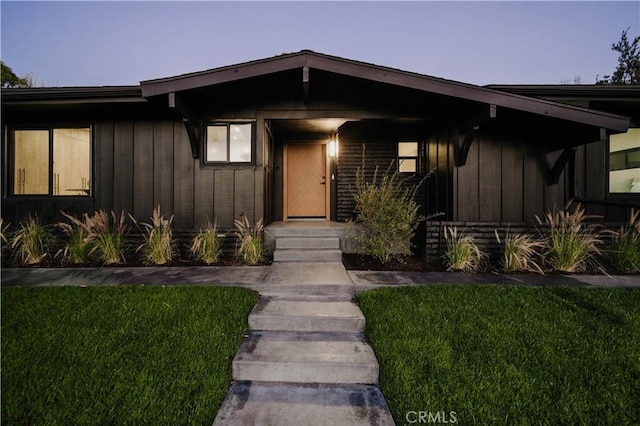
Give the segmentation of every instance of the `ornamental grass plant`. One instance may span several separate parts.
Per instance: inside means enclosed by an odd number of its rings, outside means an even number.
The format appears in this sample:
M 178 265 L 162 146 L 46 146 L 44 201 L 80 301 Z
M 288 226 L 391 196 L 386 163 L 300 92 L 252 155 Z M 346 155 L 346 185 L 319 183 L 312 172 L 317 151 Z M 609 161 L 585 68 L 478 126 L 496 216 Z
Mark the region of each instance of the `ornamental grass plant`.
M 144 239 L 145 241 L 138 247 L 137 251 L 142 251 L 143 259 L 146 263 L 157 265 L 163 265 L 171 262 L 173 258 L 176 248 L 173 240 L 172 225 L 174 217 L 173 215 L 167 219 L 161 213 L 160 205 L 153 209 L 150 223 L 142 223 Z M 137 224 L 133 216 L 129 215 L 132 221 Z
M 216 263 L 219 259 L 222 253 L 223 241 L 218 232 L 217 223 L 208 223 L 199 229 L 195 237 L 193 238 L 190 253 L 198 260 L 203 262 L 208 265 Z
M 249 265 L 255 265 L 264 260 L 264 251 L 263 232 L 264 228 L 262 219 L 258 219 L 252 226 L 247 216 L 243 215 L 240 220 L 234 220 L 237 239 L 236 256 L 241 259 Z
M 0 251 L 3 255 L 4 254 L 10 239 L 9 230 L 11 225 L 12 224 L 8 223 L 5 224 L 3 219 L 1 217 L 0 219 Z
M 473 236 L 458 233 L 457 227 L 444 227 L 444 234 L 447 247 L 444 256 L 445 263 L 449 271 L 468 272 L 473 272 L 477 271 L 481 268 L 486 255 L 476 244 Z
M 11 247 L 13 251 L 14 260 L 23 265 L 33 265 L 41 263 L 49 254 L 50 249 L 55 244 L 55 239 L 49 227 L 42 224 L 37 216 L 29 215 L 26 219 L 21 222 L 15 232 L 11 241 Z
M 542 218 L 535 216 L 539 225 L 538 230 L 544 245 L 544 253 L 546 262 L 552 270 L 569 273 L 585 271 L 589 265 L 597 262 L 596 258 L 601 252 L 600 248 L 602 231 L 601 226 L 596 223 L 588 223 L 587 220 L 598 217 L 585 215 L 585 209 L 578 203 L 574 208 L 571 201 L 562 210 L 556 207 Z
M 113 210 L 109 213 L 103 210 L 96 211 L 92 218 L 93 222 L 92 231 L 90 236 L 94 242 L 90 253 L 106 265 L 113 265 L 122 263 L 126 261 L 126 248 L 125 237 L 130 230 L 130 226 L 127 222 L 124 210 L 118 216 Z
M 619 273 L 636 273 L 640 272 L 640 210 L 636 211 L 632 209 L 628 224 L 621 226 L 618 232 L 613 234 L 611 246 L 605 251 L 605 258 L 612 272 Z
M 64 243 L 64 247 L 58 251 L 57 256 L 61 257 L 63 263 L 75 265 L 85 263 L 90 259 L 92 236 L 93 219 L 86 213 L 83 215 L 81 220 L 64 212 L 60 212 L 69 222 L 60 222 L 55 225 L 63 231 L 67 239 Z
M 496 229 L 495 235 L 498 242 L 502 247 L 502 253 L 500 261 L 500 265 L 503 271 L 507 273 L 520 272 L 536 272 L 541 274 L 545 273 L 535 260 L 539 257 L 539 250 L 543 248 L 543 243 L 531 235 L 527 234 L 511 234 L 507 231 L 502 241 Z

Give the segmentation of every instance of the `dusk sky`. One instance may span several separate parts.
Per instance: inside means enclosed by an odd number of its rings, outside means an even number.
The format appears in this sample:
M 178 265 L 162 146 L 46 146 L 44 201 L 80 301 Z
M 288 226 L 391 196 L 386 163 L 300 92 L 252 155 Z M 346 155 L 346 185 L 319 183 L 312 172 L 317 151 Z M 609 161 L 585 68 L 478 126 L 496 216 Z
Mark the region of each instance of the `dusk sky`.
M 178 75 L 308 49 L 323 53 L 474 84 L 559 84 L 580 76 L 583 84 L 594 84 L 597 75 L 611 74 L 616 67 L 618 54 L 611 50 L 611 44 L 618 41 L 623 30 L 630 26 L 630 40 L 640 32 L 640 2 L 280 2 L 1 2 L 1 59 L 19 75 L 32 73 L 38 86 L 134 85 L 144 80 Z

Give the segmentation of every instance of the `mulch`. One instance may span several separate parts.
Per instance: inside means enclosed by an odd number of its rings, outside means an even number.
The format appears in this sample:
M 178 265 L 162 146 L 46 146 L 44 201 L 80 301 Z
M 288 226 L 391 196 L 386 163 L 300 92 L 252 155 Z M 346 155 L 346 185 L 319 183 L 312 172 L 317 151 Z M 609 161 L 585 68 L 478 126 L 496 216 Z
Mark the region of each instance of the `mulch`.
M 431 264 L 420 258 L 415 256 L 403 256 L 385 264 L 375 257 L 356 254 L 345 254 L 343 256 L 343 264 L 347 270 L 382 271 L 426 272 L 442 271 L 442 268 Z

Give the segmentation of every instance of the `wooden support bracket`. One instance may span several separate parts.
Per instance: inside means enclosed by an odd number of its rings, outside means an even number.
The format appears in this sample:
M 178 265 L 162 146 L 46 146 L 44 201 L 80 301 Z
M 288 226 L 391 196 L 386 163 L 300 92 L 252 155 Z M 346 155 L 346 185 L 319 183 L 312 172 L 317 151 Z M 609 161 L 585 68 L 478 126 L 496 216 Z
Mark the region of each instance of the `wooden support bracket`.
M 183 122 L 189 138 L 193 158 L 196 159 L 200 158 L 200 142 L 201 138 L 199 136 L 201 132 L 201 127 L 195 124 L 187 118 L 183 118 Z
M 168 100 L 169 108 L 175 109 L 180 114 L 183 116 L 183 121 L 190 143 L 192 152 L 192 156 L 195 160 L 200 157 L 200 147 L 202 143 L 202 127 L 199 120 L 195 118 L 195 114 L 191 110 L 184 102 L 177 93 L 171 91 L 168 95 Z
M 565 168 L 569 163 L 575 164 L 575 159 L 576 147 L 570 147 L 564 149 L 553 165 L 548 171 L 547 178 L 547 184 L 550 185 L 558 184 L 559 180 L 561 174 Z
M 459 138 L 455 141 L 454 148 L 454 155 L 455 165 L 459 167 L 465 165 L 470 148 L 473 142 L 477 135 L 478 131 L 475 129 L 469 131 L 464 135 L 464 139 L 461 145 L 459 143 Z

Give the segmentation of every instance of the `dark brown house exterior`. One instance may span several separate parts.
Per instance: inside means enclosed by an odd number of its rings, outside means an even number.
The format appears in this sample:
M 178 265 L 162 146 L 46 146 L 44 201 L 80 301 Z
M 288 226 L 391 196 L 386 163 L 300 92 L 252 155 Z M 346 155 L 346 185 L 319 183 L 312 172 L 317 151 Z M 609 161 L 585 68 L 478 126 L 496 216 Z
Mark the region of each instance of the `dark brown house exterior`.
M 435 167 L 435 172 L 418 195 L 425 213 L 442 212 L 443 221 L 497 227 L 531 223 L 532 217 L 574 198 L 584 201 L 589 210 L 611 222 L 625 221 L 631 207 L 640 205 L 640 87 L 574 86 L 476 86 L 307 51 L 179 76 L 141 82 L 140 86 L 2 89 L 2 218 L 15 224 L 25 214 L 36 213 L 45 220 L 54 221 L 62 210 L 77 214 L 99 210 L 124 210 L 145 219 L 158 204 L 164 213 L 175 215 L 175 227 L 188 229 L 216 219 L 219 226 L 229 228 L 240 215 L 269 222 L 299 219 L 346 221 L 353 215 L 352 189 L 357 168 L 363 163 L 370 173 L 377 165 L 384 171 L 393 160 L 405 175 L 416 181 Z M 429 222 L 428 229 L 441 226 L 441 222 Z

